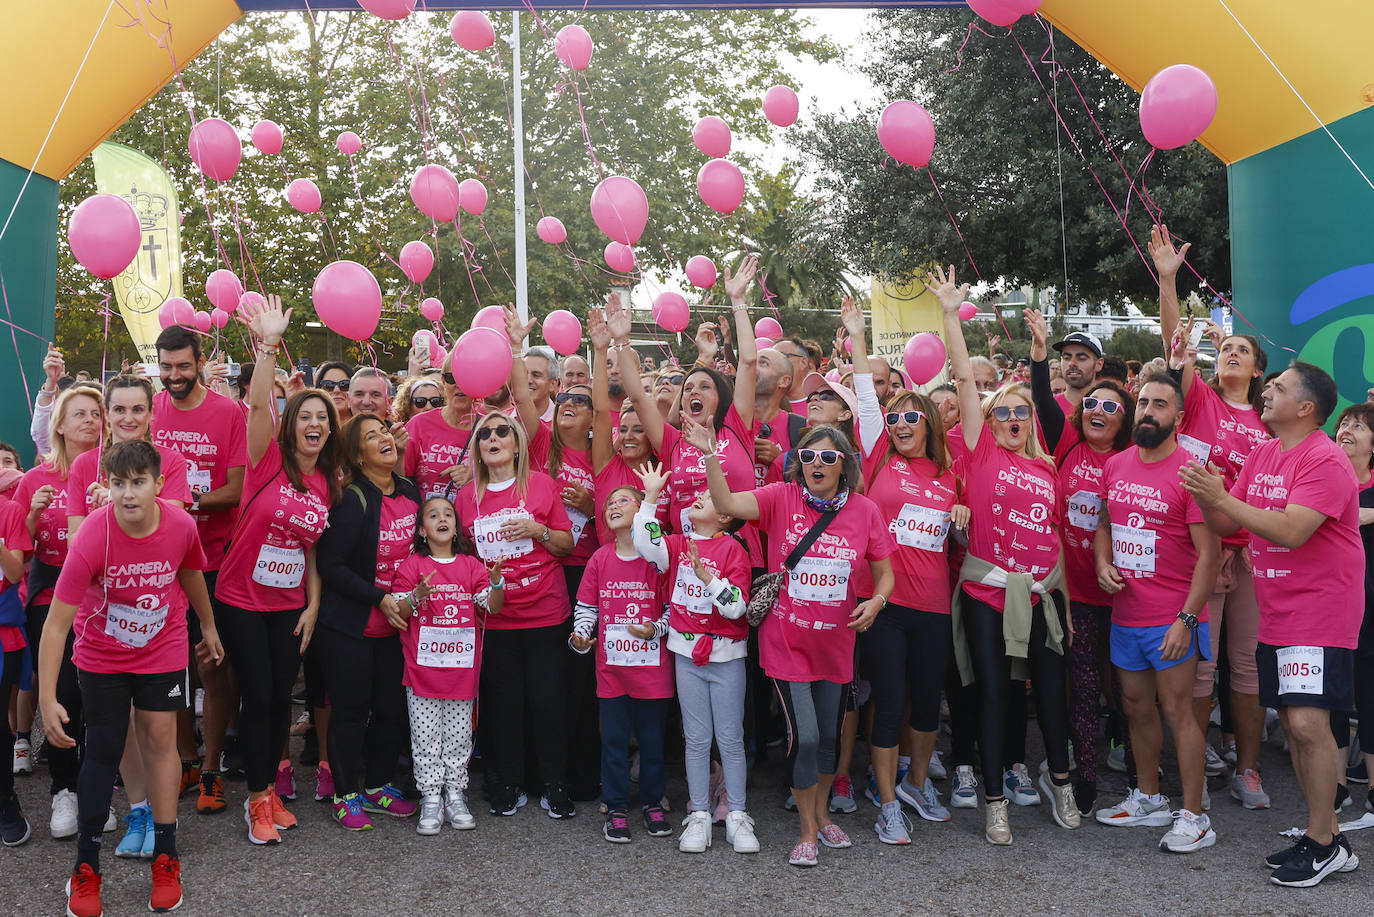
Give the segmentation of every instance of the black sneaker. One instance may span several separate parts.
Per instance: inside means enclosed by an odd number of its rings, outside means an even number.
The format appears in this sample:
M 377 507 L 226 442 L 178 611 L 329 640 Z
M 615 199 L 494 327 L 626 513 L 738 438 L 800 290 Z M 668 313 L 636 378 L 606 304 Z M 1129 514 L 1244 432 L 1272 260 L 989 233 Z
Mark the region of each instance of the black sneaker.
M 1278 869 L 1299 853 L 1302 843 L 1300 842 L 1265 857 L 1264 863 L 1272 870 Z
M 528 802 L 526 796 L 516 786 L 504 786 L 492 791 L 489 810 L 490 814 L 498 816 L 512 816 Z
M 541 801 L 541 807 L 547 811 L 549 817 L 556 819 L 572 818 L 576 814 L 573 802 L 564 786 L 560 784 L 548 784 L 545 788 Z
M 0 840 L 6 846 L 17 846 L 26 842 L 31 834 L 31 829 L 22 812 L 17 796 L 11 794 L 8 800 L 0 803 Z
M 1358 763 L 1347 767 L 1347 781 L 1357 783 L 1369 783 L 1369 777 L 1366 763 L 1362 758 Z
M 1274 870 L 1270 878 L 1272 883 L 1288 887 L 1314 887 L 1330 874 L 1339 870 L 1349 861 L 1347 852 L 1336 840 L 1324 847 L 1305 835 L 1299 840 L 1296 851 L 1285 863 Z
M 1095 812 L 1097 799 L 1096 781 L 1079 779 L 1075 782 L 1074 789 L 1075 804 L 1082 816 L 1086 817 L 1093 816 Z
M 631 839 L 627 813 L 623 811 L 612 811 L 607 814 L 603 829 L 603 836 L 607 841 L 618 844 L 629 843 Z
M 221 772 L 224 776 L 238 778 L 245 776 L 243 753 L 236 735 L 226 735 L 222 757 L 222 763 Z
M 1343 873 L 1348 873 L 1356 871 L 1360 865 L 1360 861 L 1358 857 L 1353 851 L 1345 835 L 1343 833 L 1335 835 L 1335 842 L 1344 850 L 1347 855 L 1347 861 L 1340 867 L 1339 871 Z
M 655 805 L 644 807 L 642 814 L 646 832 L 651 836 L 658 837 L 671 836 L 673 831 L 661 806 Z
M 1346 787 L 1338 784 L 1335 797 L 1334 805 L 1334 809 L 1338 814 L 1341 809 L 1352 801 L 1352 797 Z

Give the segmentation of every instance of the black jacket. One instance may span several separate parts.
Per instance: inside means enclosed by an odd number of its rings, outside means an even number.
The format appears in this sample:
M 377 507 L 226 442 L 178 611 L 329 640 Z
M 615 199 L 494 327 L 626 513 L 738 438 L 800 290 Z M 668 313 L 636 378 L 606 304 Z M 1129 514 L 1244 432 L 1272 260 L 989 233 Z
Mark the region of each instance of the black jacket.
M 323 591 L 318 624 L 353 637 L 363 636 L 371 608 L 380 603 L 387 591 L 375 586 L 381 509 L 383 498 L 381 491 L 365 476 L 359 475 L 343 492 L 341 497 L 330 510 L 329 523 L 319 541 L 316 554 L 318 571 L 323 581 Z M 393 474 L 396 492 L 421 503 L 418 487 L 408 478 Z

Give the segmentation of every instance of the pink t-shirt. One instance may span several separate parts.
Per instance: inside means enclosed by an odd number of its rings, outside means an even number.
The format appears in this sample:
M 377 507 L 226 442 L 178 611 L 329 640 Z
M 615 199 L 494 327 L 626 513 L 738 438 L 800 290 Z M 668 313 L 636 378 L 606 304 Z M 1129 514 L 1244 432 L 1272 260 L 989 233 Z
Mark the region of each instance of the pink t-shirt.
M 302 477 L 307 491 L 298 493 L 285 473 L 280 448 L 274 438 L 259 464 L 247 467 L 240 515 L 216 585 L 216 598 L 238 608 L 265 612 L 300 609 L 306 606 L 307 554 L 322 534 L 328 521 L 329 482 L 320 470 Z
M 105 477 L 100 468 L 100 463 L 103 458 L 103 450 L 91 450 L 78 457 L 73 463 L 69 473 L 68 488 L 73 497 L 69 502 L 69 510 L 72 515 L 88 515 L 94 508 L 91 502 L 90 486 L 96 483 L 106 486 Z M 161 473 L 164 477 L 164 483 L 158 494 L 161 499 L 179 501 L 185 508 L 191 504 L 191 495 L 186 473 L 187 467 L 186 459 L 176 449 L 154 444 L 161 460 Z M 80 500 L 77 495 L 85 495 Z
M 414 479 L 424 498 L 447 493 L 451 481 L 443 472 L 466 461 L 465 450 L 472 431 L 453 428 L 445 418 L 442 409 L 427 411 L 412 418 L 406 426 L 409 439 L 404 456 L 404 474 Z
M 161 521 L 153 535 L 133 539 L 121 529 L 109 505 L 96 509 L 80 527 L 54 591 L 56 599 L 79 607 L 74 622 L 74 662 L 79 669 L 95 673 L 159 674 L 184 670 L 188 657 L 187 616 L 188 599 L 179 582 L 178 570 L 202 570 L 206 560 L 192 518 L 183 510 L 163 500 L 157 500 Z
M 1270 440 L 1271 436 L 1261 421 L 1258 412 L 1248 405 L 1239 407 L 1228 402 L 1197 374 L 1185 397 L 1185 414 L 1179 426 L 1178 441 L 1200 462 L 1204 456 L 1220 468 L 1227 488 L 1233 487 L 1248 456 L 1258 444 Z M 1247 545 L 1248 533 L 1240 531 L 1222 541 L 1232 546 Z
M 27 646 L 23 625 L 25 614 L 19 581 L 5 579 L 0 585 L 0 620 L 11 620 L 16 623 L 0 626 L 0 651 L 9 652 Z M 0 502 L 0 547 L 23 552 L 33 551 L 33 543 L 27 529 L 25 510 L 20 504 L 8 500 Z
M 474 483 L 466 484 L 456 495 L 455 507 L 460 525 L 477 546 L 479 557 L 489 564 L 505 556 L 504 572 L 506 593 L 502 613 L 488 619 L 490 629 L 523 629 L 552 626 L 567 621 L 572 612 L 566 582 L 560 563 L 537 538 L 507 540 L 498 530 L 507 519 L 529 518 L 556 531 L 568 531 L 572 526 L 559 494 L 560 486 L 546 474 L 531 470 L 525 496 L 520 496 L 516 484 L 488 486 L 478 505 Z
M 594 494 L 597 510 L 596 524 L 599 544 L 614 544 L 615 536 L 606 525 L 605 518 L 606 502 L 612 492 L 621 486 L 628 486 L 643 491 L 643 483 L 636 473 L 625 461 L 617 452 L 604 469 L 594 476 Z M 656 506 L 656 517 L 660 525 L 668 529 L 670 502 L 670 497 L 667 487 L 659 495 Z
M 574 545 L 572 553 L 561 561 L 566 566 L 584 566 L 601 544 L 596 523 L 578 509 L 565 505 L 565 510 L 571 523 Z M 555 477 L 561 495 L 562 488 L 578 484 L 592 494 L 595 508 L 595 479 L 589 451 L 565 448 L 562 453 L 562 464 Z
M 223 487 L 227 482 L 229 469 L 247 465 L 246 420 L 237 403 L 214 392 L 207 391 L 201 404 L 194 409 L 182 410 L 166 390 L 155 394 L 151 434 L 155 444 L 177 449 L 187 461 L 186 471 L 189 488 L 203 494 Z M 206 569 L 213 572 L 219 569 L 238 514 L 238 507 L 194 514 L 206 557 Z
M 1101 507 L 1105 466 L 1116 453 L 1098 452 L 1080 439 L 1058 459 L 1057 484 L 1065 574 L 1069 597 L 1074 601 L 1099 606 L 1112 606 L 1113 598 L 1098 586 L 1093 546 Z M 1072 428 L 1065 426 L 1066 437 Z
M 938 475 L 936 465 L 924 456 L 909 461 L 896 453 L 885 457 L 881 447 L 864 460 L 864 476 L 868 483 L 866 494 L 876 505 L 884 521 L 892 550 L 891 556 L 896 582 L 890 601 L 913 609 L 943 614 L 949 614 L 951 586 L 948 574 L 948 539 L 951 509 L 957 501 L 957 482 L 951 470 Z
M 784 454 L 793 446 L 790 437 L 789 417 L 793 414 L 788 411 L 780 411 L 771 421 L 759 423 L 759 438 L 767 439 L 779 447 Z M 755 487 L 761 487 L 767 483 L 775 483 L 781 481 L 780 465 L 776 460 L 765 465 L 756 461 L 754 465 L 755 473 Z M 768 434 L 764 436 L 763 429 L 766 425 Z
M 851 574 L 859 565 L 890 556 L 894 546 L 879 508 L 866 496 L 851 492 L 845 505 L 788 576 L 771 613 L 760 628 L 760 661 L 767 674 L 780 680 L 848 682 L 853 679 L 855 631 L 848 627 L 856 602 Z M 770 533 L 768 569 L 782 570 L 785 559 L 822 515 L 805 503 L 800 485 L 781 482 L 753 491 L 759 507 L 761 526 Z
M 412 554 L 402 562 L 393 579 L 391 589 L 395 592 L 410 592 L 425 576 L 433 574 L 429 583 L 430 593 L 400 634 L 405 660 L 403 683 L 421 697 L 452 699 L 476 699 L 478 689 L 484 621 L 479 619 L 474 597 L 490 584 L 485 566 L 474 557 L 462 555 L 443 560 L 420 554 Z
M 619 556 L 613 542 L 599 548 L 588 563 L 578 591 L 577 601 L 597 608 L 596 663 L 598 697 L 671 698 L 675 692 L 674 668 L 669 657 L 666 637 L 645 640 L 628 633 L 628 625 L 653 623 L 661 616 L 663 604 L 662 583 L 664 579 L 652 564 L 639 556 L 628 560 Z
M 52 486 L 56 491 L 50 503 L 38 518 L 33 537 L 35 559 L 47 565 L 60 567 L 65 561 L 68 553 L 68 490 L 71 480 L 61 478 L 54 467 L 43 463 L 28 471 L 15 489 L 13 501 L 18 504 L 27 516 L 35 493 L 44 486 Z M 29 600 L 36 605 L 48 605 L 51 601 L 53 590 L 49 588 Z
M 1098 494 L 1105 499 L 1111 526 L 1113 564 L 1126 585 L 1110 602 L 1113 623 L 1129 627 L 1154 627 L 1171 625 L 1185 604 L 1199 557 L 1188 526 L 1204 522 L 1201 510 L 1179 481 L 1179 470 L 1193 458 L 1181 445 L 1165 459 L 1150 464 L 1141 459 L 1139 447 L 1133 445 L 1107 462 Z M 1208 621 L 1207 605 L 1196 611 L 1200 621 Z
M 687 514 L 693 501 L 709 489 L 704 455 L 687 441 L 676 428 L 665 425 L 661 453 L 664 466 L 669 470 L 670 518 L 674 531 L 685 533 L 690 531 Z M 756 418 L 753 429 L 745 430 L 742 419 L 732 403 L 728 410 L 723 427 L 717 431 L 716 453 L 724 476 L 733 492 L 746 492 L 754 489 L 753 440 L 760 427 Z M 756 526 L 746 526 L 740 533 L 748 546 L 751 566 L 761 566 L 763 556 Z
M 1319 429 L 1286 451 L 1279 440 L 1270 440 L 1254 447 L 1231 490 L 1232 495 L 1259 509 L 1282 511 L 1288 505 L 1304 506 L 1328 516 L 1302 546 L 1289 550 L 1250 532 L 1249 541 L 1257 600 L 1260 609 L 1258 641 L 1277 646 L 1320 646 L 1356 649 L 1364 610 L 1363 582 L 1365 558 L 1359 532 L 1358 484 L 1348 456 Z
M 716 579 L 724 578 L 748 597 L 750 570 L 748 555 L 736 539 L 723 533 L 711 538 L 695 539 L 679 534 L 666 535 L 666 547 L 669 557 L 668 576 L 672 578 L 664 584 L 670 606 L 669 627 L 681 634 L 707 634 L 738 640 L 747 639 L 748 623 L 744 615 L 736 619 L 726 619 L 712 603 L 712 594 L 696 575 L 687 546 L 689 540 L 694 542 L 703 565 Z
M 376 571 L 373 585 L 389 592 L 393 591 L 392 584 L 396 571 L 404 560 L 411 555 L 420 505 L 398 491 L 383 498 L 381 509 Z M 396 631 L 378 607 L 374 606 L 370 611 L 363 635 L 370 637 L 379 638 L 394 635 Z
M 1057 485 L 1054 466 L 1048 459 L 1031 459 L 999 447 L 989 426 L 985 425 L 967 466 L 966 492 L 971 514 L 968 549 L 971 554 L 1013 572 L 1029 573 L 1037 580 L 1048 574 L 1058 562 L 1060 554 Z M 1001 612 L 1005 603 L 1005 590 L 967 581 L 962 588 L 967 594 Z M 1032 594 L 1032 603 L 1038 604 L 1040 596 Z

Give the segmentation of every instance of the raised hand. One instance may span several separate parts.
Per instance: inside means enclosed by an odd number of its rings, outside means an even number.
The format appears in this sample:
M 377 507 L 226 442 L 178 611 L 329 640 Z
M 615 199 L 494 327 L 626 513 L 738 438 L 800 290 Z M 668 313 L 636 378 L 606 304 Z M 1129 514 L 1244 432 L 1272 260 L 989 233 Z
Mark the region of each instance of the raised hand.
M 412 592 L 416 605 L 421 604 L 427 600 L 431 593 L 431 581 L 435 573 L 431 572 L 422 578 L 415 586 Z
M 1148 250 L 1154 262 L 1157 272 L 1161 278 L 1174 276 L 1185 262 L 1187 253 L 1191 247 L 1191 243 L 1185 243 L 1181 248 L 1175 248 L 1166 224 L 1157 224 L 1152 227 Z
M 652 493 L 655 497 L 662 492 L 669 479 L 669 475 L 665 472 L 663 463 L 647 463 L 643 466 L 634 470 L 644 485 L 646 495 L 645 502 L 652 502 L 648 495 Z
M 712 423 L 709 419 L 704 423 L 698 423 L 684 414 L 682 418 L 683 424 L 682 434 L 685 439 L 705 455 L 715 454 L 716 444 L 716 435 Z
M 736 272 L 732 275 L 727 265 L 723 272 L 724 287 L 733 305 L 743 303 L 756 275 L 758 266 L 758 256 L 754 254 L 748 254 L 740 263 Z
M 593 308 L 589 310 L 587 326 L 589 338 L 595 351 L 604 352 L 609 348 L 612 338 L 612 334 L 607 322 L 605 314 L 601 308 Z
M 624 343 L 628 342 L 631 332 L 631 318 L 629 313 L 622 305 L 619 294 L 613 293 L 608 297 L 605 309 L 606 322 L 613 340 Z
M 950 265 L 947 272 L 936 264 L 933 272 L 928 273 L 925 283 L 926 289 L 936 297 L 945 313 L 957 315 L 959 307 L 967 297 L 970 286 L 967 282 L 961 286 L 957 283 L 955 267 Z
M 65 360 L 62 354 L 55 346 L 49 345 L 42 367 L 47 378 L 47 382 L 55 391 L 58 380 L 66 373 Z
M 698 326 L 694 341 L 698 351 L 699 358 L 709 364 L 713 361 L 719 349 L 716 333 L 717 325 L 713 322 L 702 322 Z
M 1048 334 L 1047 323 L 1043 314 L 1040 310 L 1026 308 L 1023 312 L 1023 317 L 1030 331 L 1032 340 L 1031 353 L 1031 359 L 1037 362 L 1046 359 Z
M 712 582 L 713 576 L 710 570 L 706 568 L 701 558 L 696 544 L 694 540 L 689 539 L 687 542 L 688 552 L 694 573 L 701 582 L 708 585 Z
M 293 310 L 289 308 L 283 312 L 281 297 L 276 294 L 268 294 L 263 303 L 257 305 L 249 304 L 239 312 L 239 318 L 266 347 L 278 346 L 288 327 Z
M 538 319 L 532 318 L 526 322 L 522 322 L 516 309 L 512 304 L 507 303 L 504 307 L 507 334 L 513 351 L 519 351 L 532 330 L 539 324 Z
M 851 295 L 843 298 L 840 310 L 843 330 L 856 339 L 860 338 L 864 335 L 866 328 L 866 321 L 862 309 Z M 843 343 L 841 334 L 836 334 L 836 345 L 837 351 L 841 350 Z

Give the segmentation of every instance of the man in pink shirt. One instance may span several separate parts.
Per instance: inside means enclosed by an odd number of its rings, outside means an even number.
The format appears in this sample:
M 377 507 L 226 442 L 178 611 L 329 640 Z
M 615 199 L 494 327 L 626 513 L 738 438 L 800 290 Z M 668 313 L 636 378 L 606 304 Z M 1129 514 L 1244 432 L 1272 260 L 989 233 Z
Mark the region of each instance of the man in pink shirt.
M 1341 760 L 1329 723 L 1329 712 L 1353 710 L 1355 650 L 1364 610 L 1364 556 L 1358 528 L 1358 485 L 1348 457 L 1320 429 L 1334 409 L 1339 395 L 1332 377 L 1313 365 L 1295 361 L 1264 388 L 1262 419 L 1275 438 L 1255 446 L 1228 494 L 1221 476 L 1191 461 L 1181 472 L 1184 483 L 1202 508 L 1209 527 L 1222 536 L 1246 529 L 1260 613 L 1257 651 L 1260 703 L 1277 708 L 1309 812 L 1307 830 L 1294 846 L 1266 857 L 1273 883 L 1293 887 L 1313 887 L 1334 871 L 1353 871 L 1359 863 L 1341 832 L 1333 806 Z
M 760 433 L 754 443 L 756 486 L 763 486 L 776 458 L 792 447 L 805 422 L 805 418 L 790 411 L 790 394 L 793 388 L 793 363 L 774 347 L 759 351 L 755 399 L 755 414 L 761 423 Z

